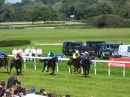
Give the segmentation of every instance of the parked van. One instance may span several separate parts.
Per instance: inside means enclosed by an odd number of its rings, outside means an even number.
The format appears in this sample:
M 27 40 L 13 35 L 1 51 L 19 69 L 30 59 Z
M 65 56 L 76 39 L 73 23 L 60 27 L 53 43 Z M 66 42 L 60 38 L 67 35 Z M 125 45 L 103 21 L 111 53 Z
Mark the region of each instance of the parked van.
M 125 57 L 130 58 L 130 45 L 120 45 L 119 48 L 118 53 L 119 57 Z

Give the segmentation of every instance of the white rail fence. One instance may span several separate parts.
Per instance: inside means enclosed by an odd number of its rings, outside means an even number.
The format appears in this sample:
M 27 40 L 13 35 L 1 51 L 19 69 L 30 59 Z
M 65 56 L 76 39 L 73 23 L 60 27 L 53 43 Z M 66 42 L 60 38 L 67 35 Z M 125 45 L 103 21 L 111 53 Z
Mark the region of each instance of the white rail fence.
M 123 67 L 123 77 L 125 77 L 125 64 L 128 63 L 130 64 L 130 62 L 124 61 L 116 61 L 102 60 L 92 60 L 92 61 L 94 64 L 94 74 L 96 75 L 97 72 L 96 71 L 97 64 L 95 63 L 102 63 L 100 62 L 107 63 L 108 63 L 108 74 L 110 77 L 110 71 L 111 63 L 123 63 L 119 65 L 122 67 Z M 48 57 L 36 57 L 26 56 L 22 56 L 24 61 L 24 67 L 26 70 L 26 58 L 30 58 L 34 59 L 34 68 L 36 71 L 36 59 L 51 59 Z M 69 60 L 69 58 L 58 58 L 58 60 Z M 58 69 L 58 63 L 57 66 L 57 73 L 58 71 L 59 67 Z M 13 57 L 13 55 L 9 55 L 7 56 Z M 69 72 L 70 72 L 70 71 L 69 70 Z

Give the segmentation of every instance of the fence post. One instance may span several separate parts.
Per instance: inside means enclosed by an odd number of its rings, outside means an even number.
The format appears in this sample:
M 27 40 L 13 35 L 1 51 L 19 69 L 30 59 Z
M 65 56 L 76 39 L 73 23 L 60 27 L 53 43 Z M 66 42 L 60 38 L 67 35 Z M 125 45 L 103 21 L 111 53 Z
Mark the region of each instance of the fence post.
M 125 65 L 124 63 L 123 72 L 123 77 L 125 77 Z
M 96 76 L 96 61 L 94 61 L 94 72 Z
M 34 57 L 34 68 L 36 71 L 36 61 Z
M 58 71 L 58 62 L 56 63 L 57 67 L 57 73 Z
M 108 63 L 108 74 L 110 77 L 110 67 L 111 63 Z

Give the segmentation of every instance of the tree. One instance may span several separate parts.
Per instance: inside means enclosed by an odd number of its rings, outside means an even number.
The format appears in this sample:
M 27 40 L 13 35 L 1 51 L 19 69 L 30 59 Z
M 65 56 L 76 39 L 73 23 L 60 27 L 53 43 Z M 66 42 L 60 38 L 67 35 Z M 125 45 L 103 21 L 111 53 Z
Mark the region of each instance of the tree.
M 3 4 L 0 9 L 0 22 L 11 21 L 12 21 L 12 20 L 14 16 L 14 9 L 11 5 L 10 3 L 6 3 L 8 4 Z
M 51 11 L 49 7 L 43 7 L 39 9 L 39 15 L 38 20 L 43 20 L 44 22 L 50 19 L 52 14 L 51 15 Z
M 128 18 L 130 18 L 130 2 L 127 1 L 125 4 L 125 9 L 126 11 L 125 16 Z

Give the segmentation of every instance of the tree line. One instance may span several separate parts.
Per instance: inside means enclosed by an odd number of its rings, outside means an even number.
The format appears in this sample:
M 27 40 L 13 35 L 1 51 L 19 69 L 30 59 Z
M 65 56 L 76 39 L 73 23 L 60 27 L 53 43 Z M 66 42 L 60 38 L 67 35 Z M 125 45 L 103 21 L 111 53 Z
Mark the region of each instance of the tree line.
M 21 3 L 9 4 L 11 3 L 4 2 L 7 0 L 0 0 L 0 22 L 17 21 L 33 21 L 31 22 L 39 21 L 43 21 L 52 20 L 50 21 L 57 20 L 70 20 L 70 15 L 74 15 L 74 19 L 77 20 L 83 20 L 87 19 L 91 17 L 97 17 L 97 16 L 109 14 L 116 15 L 122 18 L 123 19 L 129 19 L 130 17 L 130 0 L 22 0 Z

